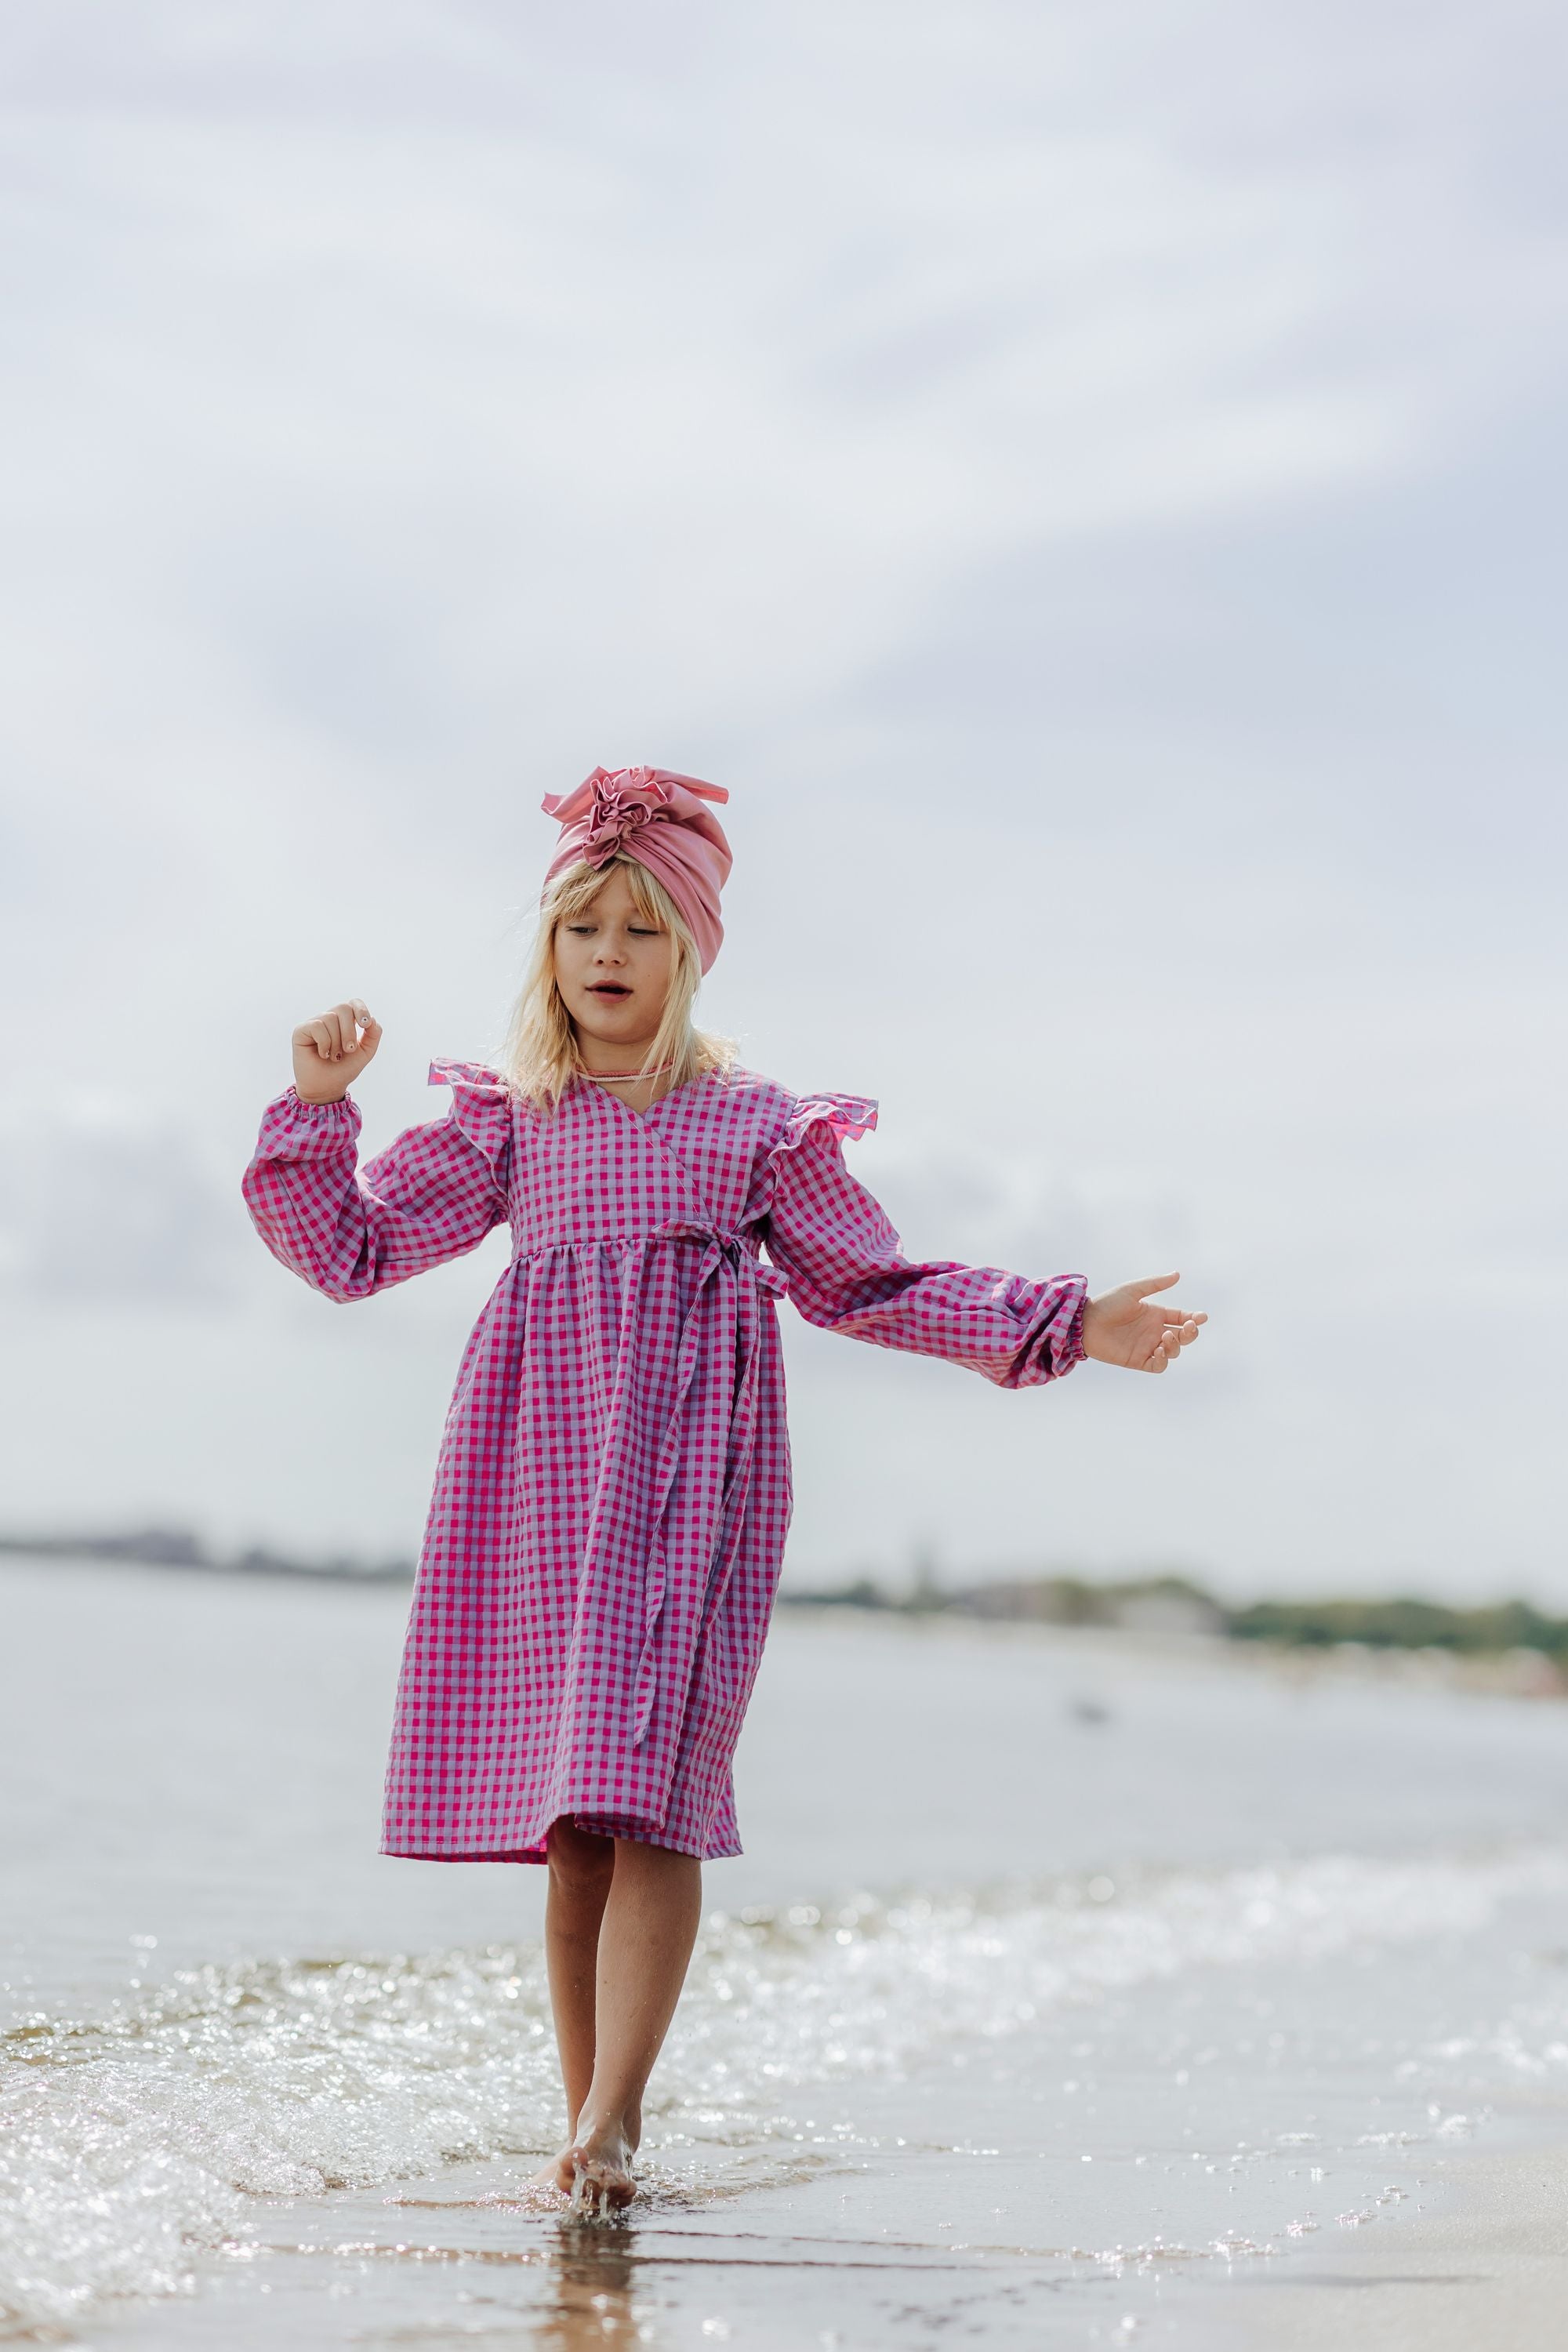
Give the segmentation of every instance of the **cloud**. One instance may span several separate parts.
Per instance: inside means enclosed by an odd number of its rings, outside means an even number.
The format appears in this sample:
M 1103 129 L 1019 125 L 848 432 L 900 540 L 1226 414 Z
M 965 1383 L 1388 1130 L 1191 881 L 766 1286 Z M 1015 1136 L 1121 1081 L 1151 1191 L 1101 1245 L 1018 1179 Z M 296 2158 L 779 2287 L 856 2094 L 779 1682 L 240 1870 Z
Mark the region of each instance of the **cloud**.
M 11 104 L 11 194 L 38 226 L 20 247 L 13 298 L 32 326 L 17 371 L 37 463 L 21 508 L 75 570 L 74 532 L 91 531 L 114 597 L 132 564 L 245 669 L 263 703 L 310 729 L 331 672 L 330 720 L 384 757 L 388 697 L 405 693 L 414 643 L 447 739 L 506 660 L 523 686 L 672 724 L 700 698 L 717 719 L 742 719 L 760 697 L 823 692 L 893 646 L 947 577 L 1027 541 L 1162 527 L 1425 468 L 1456 427 L 1501 399 L 1538 345 L 1553 253 L 1515 234 L 1470 147 L 1436 148 L 1476 63 L 1445 19 L 1415 102 L 1388 41 L 1355 39 L 1357 108 L 1334 89 L 1333 29 L 1288 11 L 1262 38 L 1244 8 L 1198 10 L 1196 47 L 1152 7 L 1110 9 L 1106 27 L 991 5 L 959 37 L 938 12 L 858 10 L 854 33 L 803 6 L 739 39 L 713 9 L 689 9 L 677 73 L 636 41 L 606 58 L 594 10 L 562 25 L 509 11 L 338 8 L 226 11 L 220 39 L 186 6 L 127 11 L 141 37 L 73 39 L 71 9 L 32 43 Z M 1228 57 L 1222 103 L 1205 41 Z M 319 662 L 277 650 L 317 636 Z
M 216 1182 L 194 1140 L 170 1129 L 142 1132 L 86 1123 L 9 1136 L 0 1154 L 0 1285 L 16 1303 L 123 1310 L 139 1307 L 220 1308 L 236 1300 L 249 1265 L 243 1210 Z

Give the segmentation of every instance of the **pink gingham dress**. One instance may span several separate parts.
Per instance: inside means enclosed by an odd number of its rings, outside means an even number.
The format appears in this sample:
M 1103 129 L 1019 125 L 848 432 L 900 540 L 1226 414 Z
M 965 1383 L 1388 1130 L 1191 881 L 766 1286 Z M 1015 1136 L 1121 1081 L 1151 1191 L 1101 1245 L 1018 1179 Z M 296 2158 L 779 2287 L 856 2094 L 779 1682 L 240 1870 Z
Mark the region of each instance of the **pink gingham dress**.
M 777 1585 L 792 1500 L 776 1301 L 786 1295 L 811 1323 L 878 1344 L 949 1359 L 1010 1388 L 1058 1378 L 1082 1357 L 1080 1277 L 1030 1281 L 995 1269 L 908 1263 L 882 1210 L 844 1167 L 840 1145 L 875 1124 L 873 1103 L 836 1094 L 800 1097 L 745 1071 L 692 1080 L 638 1115 L 606 1089 L 579 1081 L 552 1115 L 538 1112 L 478 1065 L 436 1063 L 430 1079 L 453 1088 L 449 1116 L 410 1129 L 358 1171 L 353 1102 L 310 1107 L 289 1091 L 268 1108 L 244 1191 L 256 1226 L 275 1256 L 331 1299 L 357 1300 L 474 1248 L 498 1222 L 510 1223 L 514 1252 L 468 1343 L 445 1429 L 406 1640 L 386 1782 L 383 1852 L 428 1859 L 540 1862 L 554 1820 L 716 1859 L 740 1853 L 730 1768 Z

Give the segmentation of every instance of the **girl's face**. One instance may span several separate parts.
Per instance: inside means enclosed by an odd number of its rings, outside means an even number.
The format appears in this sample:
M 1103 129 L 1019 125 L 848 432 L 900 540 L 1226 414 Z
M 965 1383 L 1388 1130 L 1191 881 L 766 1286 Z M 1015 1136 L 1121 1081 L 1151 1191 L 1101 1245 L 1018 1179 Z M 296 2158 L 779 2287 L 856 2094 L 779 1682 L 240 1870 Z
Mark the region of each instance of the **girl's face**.
M 668 932 L 639 913 L 623 866 L 616 865 L 588 908 L 557 924 L 553 944 L 554 973 L 561 998 L 580 1038 L 631 1053 L 650 1044 L 661 1022 L 673 970 L 675 944 Z

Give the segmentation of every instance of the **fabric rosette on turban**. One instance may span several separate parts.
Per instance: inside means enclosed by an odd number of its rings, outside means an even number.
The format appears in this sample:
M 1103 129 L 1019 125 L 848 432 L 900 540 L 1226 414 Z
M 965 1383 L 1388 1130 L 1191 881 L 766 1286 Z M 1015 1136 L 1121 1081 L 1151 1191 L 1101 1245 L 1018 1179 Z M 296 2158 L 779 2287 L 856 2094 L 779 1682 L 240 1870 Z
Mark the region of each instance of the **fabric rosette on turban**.
M 726 835 L 708 803 L 727 803 L 728 790 L 674 772 L 641 766 L 611 771 L 597 767 L 571 794 L 545 796 L 542 807 L 562 825 L 560 845 L 545 876 L 545 887 L 560 873 L 579 861 L 601 868 L 619 855 L 639 863 L 662 884 L 689 924 L 705 973 L 710 969 L 723 939 L 719 900 L 732 863 Z

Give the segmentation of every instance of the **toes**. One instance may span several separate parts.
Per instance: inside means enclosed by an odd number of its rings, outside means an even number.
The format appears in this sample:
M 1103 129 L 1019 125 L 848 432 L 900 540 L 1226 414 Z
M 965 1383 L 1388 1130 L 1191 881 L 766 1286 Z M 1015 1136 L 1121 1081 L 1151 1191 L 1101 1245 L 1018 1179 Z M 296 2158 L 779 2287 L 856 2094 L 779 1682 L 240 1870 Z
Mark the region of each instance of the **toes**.
M 622 2158 L 595 2156 L 580 2147 L 572 2149 L 568 2159 L 572 2168 L 571 2203 L 574 2213 L 605 2215 L 631 2204 L 637 2191 L 627 2164 Z
M 528 2186 L 552 2190 L 563 2196 L 570 2195 L 575 2176 L 572 2167 L 570 2151 L 563 2151 L 530 2176 Z

